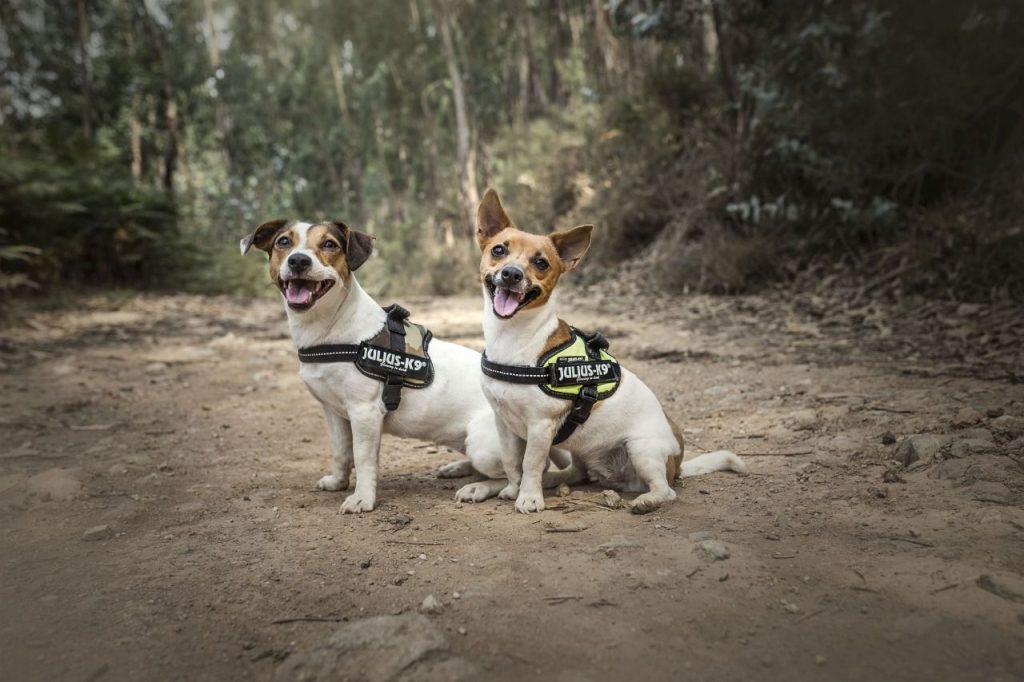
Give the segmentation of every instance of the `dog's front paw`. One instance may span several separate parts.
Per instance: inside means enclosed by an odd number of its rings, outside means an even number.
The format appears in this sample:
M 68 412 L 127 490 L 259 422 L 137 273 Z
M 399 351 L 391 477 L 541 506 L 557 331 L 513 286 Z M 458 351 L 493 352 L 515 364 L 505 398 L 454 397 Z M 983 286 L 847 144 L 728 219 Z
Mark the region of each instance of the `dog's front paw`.
M 373 510 L 375 505 L 375 495 L 364 493 L 357 491 L 345 499 L 341 506 L 341 511 L 344 514 L 368 512 Z
M 336 492 L 347 489 L 349 482 L 348 478 L 344 478 L 333 474 L 328 474 L 319 479 L 317 486 L 319 490 Z
M 473 467 L 469 460 L 457 460 L 440 467 L 437 473 L 437 477 L 442 479 L 466 477 L 473 473 Z
M 504 500 L 514 500 L 518 498 L 520 489 L 519 485 L 510 482 L 498 493 L 498 498 Z
M 630 511 L 635 514 L 645 514 L 653 511 L 657 509 L 664 503 L 670 501 L 676 497 L 676 493 L 670 489 L 667 493 L 661 494 L 650 492 L 640 495 L 630 503 Z
M 542 494 L 533 494 L 521 492 L 516 500 L 515 508 L 518 512 L 526 514 L 543 511 L 545 508 L 544 499 Z

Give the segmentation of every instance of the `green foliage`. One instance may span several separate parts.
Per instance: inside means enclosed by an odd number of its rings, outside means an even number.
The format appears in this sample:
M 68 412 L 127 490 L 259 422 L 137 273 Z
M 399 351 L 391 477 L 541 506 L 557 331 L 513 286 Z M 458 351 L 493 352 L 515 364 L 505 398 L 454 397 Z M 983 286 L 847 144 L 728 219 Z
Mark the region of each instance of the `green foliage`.
M 598 234 L 591 261 L 643 257 L 669 286 L 728 291 L 755 287 L 817 256 L 862 263 L 869 250 L 932 234 L 961 268 L 921 287 L 958 286 L 992 290 L 1014 277 L 981 270 L 982 258 L 1017 252 L 1020 166 L 1013 159 L 1024 158 L 1024 65 L 1018 44 L 1024 32 L 1024 9 L 1008 0 L 926 3 L 837 0 L 767 3 L 757 0 L 634 0 L 504 3 L 497 0 L 334 0 L 181 0 L 61 3 L 0 2 L 0 216 L 0 290 L 33 285 L 162 286 L 253 294 L 270 291 L 261 259 L 236 256 L 237 239 L 260 222 L 276 217 L 339 220 L 378 236 L 378 253 L 360 276 L 380 294 L 463 291 L 477 279 L 469 194 L 460 179 L 476 173 L 477 190 L 496 185 L 522 227 L 541 230 L 594 222 Z M 990 218 L 970 229 L 936 216 L 947 209 L 975 216 L 982 205 Z M 464 83 L 466 111 L 456 115 L 457 81 Z
M 33 259 L 21 262 L 22 274 L 35 284 L 51 287 L 57 284 L 87 283 L 100 285 L 149 287 L 168 283 L 168 277 L 178 271 L 187 248 L 178 235 L 173 202 L 161 192 L 136 186 L 101 161 L 87 156 L 57 156 L 51 150 L 36 148 L 29 150 L 12 150 L 0 160 L 0 224 L 4 241 L 28 246 Z

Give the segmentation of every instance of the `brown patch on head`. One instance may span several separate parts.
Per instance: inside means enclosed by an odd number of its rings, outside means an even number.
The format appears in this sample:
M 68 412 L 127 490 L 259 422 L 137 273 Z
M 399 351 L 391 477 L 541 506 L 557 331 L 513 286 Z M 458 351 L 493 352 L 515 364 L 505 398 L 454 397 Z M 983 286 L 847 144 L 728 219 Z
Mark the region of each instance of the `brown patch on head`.
M 304 246 L 312 251 L 322 264 L 335 270 L 343 280 L 347 281 L 351 273 L 344 247 L 347 241 L 347 237 L 341 225 L 334 223 L 319 223 L 308 229 Z
M 289 221 L 279 219 L 266 222 L 258 226 L 254 232 L 244 237 L 240 242 L 241 254 L 245 255 L 250 249 L 253 246 L 270 253 L 277 235 L 289 225 Z
M 304 246 L 314 252 L 321 263 L 336 270 L 343 279 L 347 280 L 350 274 L 366 262 L 372 252 L 375 238 L 364 233 L 353 230 L 340 221 L 321 222 L 308 229 Z
M 264 250 L 267 250 L 270 256 L 270 271 L 272 280 L 277 283 L 279 279 L 279 275 L 281 268 L 287 257 L 297 246 L 299 239 L 298 231 L 292 226 L 294 222 L 288 224 L 289 226 L 275 233 L 269 244 Z M 287 246 L 285 242 L 282 238 L 286 238 Z
M 522 274 L 522 283 L 515 289 L 530 299 L 520 307 L 525 310 L 540 307 L 547 303 L 561 275 L 574 267 L 587 251 L 591 239 L 592 225 L 586 225 L 548 235 L 531 234 L 517 228 L 505 211 L 496 192 L 489 188 L 480 203 L 477 218 L 477 241 L 482 253 L 480 272 L 481 279 L 493 294 L 505 267 L 517 268 Z

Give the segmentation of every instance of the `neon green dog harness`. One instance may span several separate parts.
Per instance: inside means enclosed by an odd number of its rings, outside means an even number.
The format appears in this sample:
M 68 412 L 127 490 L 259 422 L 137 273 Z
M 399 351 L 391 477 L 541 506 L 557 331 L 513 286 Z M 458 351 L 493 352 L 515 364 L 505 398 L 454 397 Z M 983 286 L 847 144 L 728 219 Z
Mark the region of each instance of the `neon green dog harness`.
M 570 326 L 570 339 L 541 357 L 537 366 L 503 365 L 490 361 L 484 352 L 481 361 L 482 372 L 488 377 L 512 383 L 537 385 L 547 394 L 557 398 L 575 401 L 573 406 L 554 438 L 553 445 L 565 440 L 580 426 L 586 422 L 595 403 L 611 396 L 617 389 L 621 381 L 621 368 L 613 356 L 607 352 L 609 342 L 598 332 L 586 334 Z

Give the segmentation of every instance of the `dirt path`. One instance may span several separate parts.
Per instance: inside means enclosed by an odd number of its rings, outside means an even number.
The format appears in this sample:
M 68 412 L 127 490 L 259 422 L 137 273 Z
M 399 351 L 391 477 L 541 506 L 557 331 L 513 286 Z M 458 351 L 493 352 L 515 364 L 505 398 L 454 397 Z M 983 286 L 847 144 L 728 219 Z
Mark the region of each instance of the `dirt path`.
M 326 465 L 326 439 L 318 407 L 300 384 L 279 304 L 178 296 L 83 302 L 75 311 L 41 314 L 0 336 L 0 663 L 5 680 L 269 679 L 282 660 L 316 646 L 345 620 L 414 610 L 431 594 L 444 605 L 432 619 L 447 635 L 453 652 L 479 667 L 481 679 L 692 679 L 1024 680 L 1024 386 L 1018 384 L 1024 323 L 1005 310 L 933 305 L 933 323 L 872 305 L 820 311 L 810 299 L 628 299 L 594 288 L 567 297 L 576 325 L 602 327 L 618 357 L 651 384 L 696 449 L 728 447 L 747 455 L 753 476 L 718 474 L 684 482 L 677 502 L 645 518 L 599 506 L 595 489 L 580 489 L 539 516 L 518 516 L 506 501 L 460 506 L 450 501 L 457 482 L 437 480 L 433 471 L 454 456 L 417 441 L 385 439 L 380 509 L 359 517 L 338 515 L 340 495 L 313 490 Z M 439 336 L 480 347 L 478 302 L 472 298 L 406 302 Z M 728 553 L 716 561 L 701 548 Z M 570 525 L 579 532 L 545 532 Z

